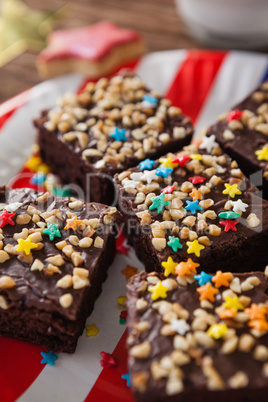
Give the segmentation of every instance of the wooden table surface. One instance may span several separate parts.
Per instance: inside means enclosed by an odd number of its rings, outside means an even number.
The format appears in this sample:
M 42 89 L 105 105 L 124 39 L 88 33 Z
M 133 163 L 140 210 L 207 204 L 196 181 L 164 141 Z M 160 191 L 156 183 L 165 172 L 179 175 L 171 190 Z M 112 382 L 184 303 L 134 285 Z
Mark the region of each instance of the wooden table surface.
M 202 46 L 190 38 L 184 25 L 175 8 L 175 0 L 76 0 L 68 2 L 72 4 L 73 11 L 69 19 L 66 20 L 56 28 L 70 28 L 88 25 L 104 19 L 108 19 L 113 21 L 121 27 L 131 28 L 139 31 L 144 36 L 147 45 L 148 51 L 152 51 L 182 48 L 198 48 Z M 37 54 L 33 52 L 26 52 L 1 68 L 0 69 L 0 103 L 40 82 L 35 64 Z M 25 3 L 33 8 L 45 10 L 56 10 L 67 2 L 63 0 L 46 0 L 42 2 L 39 0 L 25 0 Z

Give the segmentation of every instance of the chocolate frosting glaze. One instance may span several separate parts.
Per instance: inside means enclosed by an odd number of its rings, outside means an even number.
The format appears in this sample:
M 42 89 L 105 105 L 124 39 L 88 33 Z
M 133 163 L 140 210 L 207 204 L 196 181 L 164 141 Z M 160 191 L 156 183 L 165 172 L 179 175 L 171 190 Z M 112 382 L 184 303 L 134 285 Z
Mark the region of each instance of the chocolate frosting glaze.
M 159 253 L 152 245 L 152 230 L 150 225 L 140 225 L 140 219 L 135 215 L 140 211 L 135 201 L 135 197 L 126 192 L 117 175 L 115 181 L 118 190 L 119 206 L 125 217 L 125 230 L 133 244 L 138 243 L 140 248 L 140 241 L 146 247 L 146 251 L 148 258 L 154 257 L 155 267 L 153 263 L 149 265 L 146 257 L 140 253 L 139 255 L 142 260 L 146 260 L 148 271 L 155 270 L 161 270 L 161 262 L 166 261 L 170 255 L 176 261 L 186 261 L 189 257 L 211 271 L 219 269 L 229 269 L 228 260 L 232 261 L 233 257 L 244 262 L 246 253 L 251 249 L 254 254 L 254 246 L 260 245 L 259 255 L 263 254 L 262 260 L 268 263 L 265 244 L 268 244 L 268 202 L 257 196 L 257 189 L 252 185 L 248 179 L 244 177 L 239 185 L 242 194 L 229 199 L 233 201 L 240 199 L 248 206 L 242 216 L 237 218 L 240 222 L 236 226 L 237 231 L 231 231 L 225 232 L 223 227 L 218 223 L 224 220 L 218 216 L 222 212 L 226 212 L 225 205 L 228 200 L 228 196 L 222 193 L 225 188 L 224 183 L 233 184 L 237 181 L 231 172 L 231 158 L 225 155 L 226 162 L 220 166 L 226 171 L 215 174 L 222 179 L 222 183 L 215 186 L 211 185 L 211 192 L 207 194 L 203 194 L 203 199 L 212 199 L 215 203 L 208 209 L 216 212 L 216 219 L 206 219 L 207 225 L 214 224 L 221 228 L 221 232 L 219 236 L 210 236 L 207 229 L 203 231 L 196 230 L 195 226 L 189 229 L 196 231 L 198 236 L 208 236 L 211 244 L 207 246 L 201 251 L 200 257 L 196 257 L 195 254 L 187 254 L 187 240 L 179 239 L 183 248 L 174 253 L 172 248 L 167 246 Z M 183 175 L 175 169 L 171 175 L 172 179 L 170 185 L 176 182 L 180 186 L 196 174 L 186 169 L 183 169 Z M 254 228 L 248 226 L 246 219 L 252 212 L 260 219 L 260 224 Z M 148 211 L 152 217 L 152 222 L 163 222 L 163 213 L 157 214 L 156 210 Z M 161 194 L 161 190 L 168 185 L 161 180 L 159 183 L 159 190 L 155 191 L 157 196 Z M 168 229 L 165 229 L 165 236 L 167 243 L 170 236 L 179 236 Z M 184 218 L 175 222 L 181 229 L 188 226 L 182 222 Z M 132 172 L 141 172 L 141 168 L 137 167 L 129 170 Z M 183 201 L 183 207 L 187 206 L 185 200 L 193 200 L 188 195 Z M 157 160 L 152 168 L 155 169 L 161 165 Z M 203 185 L 201 183 L 193 186 L 198 189 Z M 204 150 L 199 149 L 198 153 L 205 155 Z M 250 270 L 256 268 L 251 264 Z M 210 180 L 207 177 L 204 185 Z M 166 156 L 175 157 L 171 153 Z M 128 229 L 131 221 L 131 231 Z M 204 213 L 205 209 L 197 212 Z M 188 211 L 187 216 L 193 215 Z M 201 177 L 206 177 L 202 172 Z M 242 265 L 238 270 L 243 269 Z
M 173 148 L 178 149 L 178 139 L 174 138 L 173 131 L 174 127 L 181 127 L 185 128 L 186 138 L 180 140 L 180 145 L 183 146 L 190 142 L 193 133 L 193 129 L 190 118 L 180 114 L 173 117 L 167 117 L 161 120 L 163 124 L 161 131 L 157 133 L 157 144 L 154 151 L 150 151 L 148 154 L 153 156 L 154 159 L 169 151 Z M 47 129 L 45 123 L 49 121 L 48 111 L 42 111 L 40 118 L 34 119 L 34 124 L 39 130 L 42 129 L 47 136 L 52 132 L 55 138 L 64 143 L 65 147 L 76 156 L 82 158 L 82 153 L 85 149 L 97 149 L 98 139 L 90 126 L 86 131 L 88 138 L 88 143 L 86 147 L 82 147 L 77 139 L 67 142 L 64 138 L 64 132 L 60 131 L 58 128 L 52 131 Z M 88 112 L 83 118 L 79 120 L 81 124 L 94 116 L 97 122 L 104 122 L 109 119 L 109 113 L 112 109 L 117 108 L 122 111 L 124 106 L 137 104 L 142 99 L 129 98 L 129 93 L 123 90 L 120 94 L 120 99 L 112 99 L 111 106 L 101 107 L 101 100 L 96 101 L 92 100 L 89 105 L 85 106 L 80 105 L 80 107 L 84 107 Z M 87 170 L 90 166 L 90 171 L 96 173 L 105 173 L 112 176 L 116 173 L 136 165 L 142 160 L 132 155 L 125 154 L 125 160 L 118 163 L 106 161 L 106 166 L 102 170 L 94 168 L 94 164 L 109 154 L 105 151 L 103 156 L 91 156 L 84 159 Z M 121 117 L 114 121 L 114 125 L 120 129 L 125 129 L 126 142 L 132 143 L 137 141 L 132 135 L 132 131 L 138 128 L 142 128 L 145 123 L 133 123 L 130 125 L 125 125 Z M 163 144 L 158 137 L 161 132 L 169 134 L 170 140 L 167 144 Z M 135 76 L 132 72 L 127 70 L 120 74 L 124 80 L 131 79 L 135 79 Z M 156 111 L 160 104 L 163 97 L 157 95 L 157 105 L 153 108 L 148 116 L 155 116 Z M 114 140 L 111 136 L 106 136 L 105 140 L 107 141 L 109 147 L 113 144 Z M 149 94 L 150 90 L 142 83 L 140 88 L 145 94 Z M 144 132 L 144 139 L 153 134 Z M 41 146 L 41 153 L 43 158 L 46 159 L 46 156 Z M 92 113 L 96 108 L 100 108 L 99 112 L 96 116 L 96 112 Z M 70 131 L 76 130 L 73 126 Z M 142 145 L 143 140 L 139 141 Z M 146 111 L 142 110 L 143 114 Z
M 128 330 L 130 337 L 128 348 L 146 341 L 150 343 L 152 350 L 149 358 L 137 359 L 129 356 L 129 364 L 131 375 L 140 372 L 147 372 L 149 376 L 145 393 L 140 393 L 134 386 L 132 387 L 138 400 L 160 401 L 169 400 L 165 389 L 167 380 L 163 378 L 157 381 L 153 379 L 150 370 L 151 363 L 155 361 L 159 362 L 164 356 L 169 356 L 174 349 L 173 344 L 174 336 L 165 336 L 160 334 L 160 330 L 166 323 L 156 309 L 152 307 L 153 303 L 150 291 L 141 292 L 140 287 L 147 279 L 148 274 L 143 272 L 131 278 L 127 286 Z M 174 395 L 174 400 L 180 400 L 185 392 L 189 399 L 193 393 L 198 400 L 214 400 L 213 396 L 209 397 L 208 392 L 203 397 L 197 393 L 207 389 L 207 382 L 200 365 L 201 359 L 206 356 L 210 356 L 213 361 L 213 365 L 224 381 L 226 389 L 231 389 L 228 381 L 236 372 L 243 371 L 248 377 L 248 384 L 246 389 L 262 389 L 267 391 L 268 383 L 268 377 L 263 374 L 262 367 L 264 362 L 257 360 L 253 357 L 253 350 L 247 353 L 237 350 L 230 354 L 225 354 L 221 351 L 222 339 L 216 341 L 215 348 L 198 346 L 201 351 L 200 359 L 191 359 L 190 363 L 180 367 L 183 371 L 183 377 L 184 389 L 182 393 Z M 173 303 L 178 303 L 191 314 L 188 321 L 190 325 L 194 318 L 193 311 L 200 307 L 199 295 L 196 290 L 199 282 L 195 281 L 187 286 L 182 286 L 167 292 L 167 299 L 157 299 L 157 303 L 162 300 Z M 268 297 L 267 293 L 268 279 L 262 272 L 234 274 L 241 282 L 252 275 L 259 278 L 261 284 L 242 294 L 250 298 L 252 303 L 263 303 L 268 304 Z M 221 287 L 216 295 L 213 309 L 206 310 L 208 314 L 217 315 L 214 310 L 224 302 L 222 292 L 227 288 Z M 239 326 L 230 320 L 227 325 L 236 329 L 237 336 L 250 332 L 250 328 L 245 324 Z M 142 334 L 134 329 L 136 322 L 149 321 L 149 329 Z M 136 309 L 136 299 L 143 299 L 149 303 L 141 312 Z M 255 345 L 268 345 L 268 332 L 263 337 L 255 338 Z M 163 274 L 155 274 L 162 280 L 166 279 Z M 235 394 L 240 402 L 248 399 L 240 399 L 239 394 Z M 211 394 L 219 395 L 215 391 Z
M 10 259 L 0 265 L 0 276 L 9 275 L 16 283 L 15 287 L 9 289 L 1 290 L 0 294 L 6 296 L 9 306 L 8 312 L 11 308 L 35 309 L 52 314 L 57 314 L 69 320 L 76 320 L 78 314 L 81 309 L 81 303 L 85 295 L 88 291 L 88 286 L 78 290 L 71 288 L 63 289 L 56 286 L 57 281 L 62 277 L 68 274 L 72 275 L 74 267 L 70 258 L 64 255 L 60 250 L 56 248 L 55 244 L 66 239 L 71 235 L 77 235 L 80 240 L 82 237 L 82 231 L 70 229 L 65 230 L 63 229 L 66 224 L 67 211 L 76 212 L 79 220 L 97 218 L 100 220 L 100 225 L 92 237 L 94 239 L 99 235 L 104 241 L 103 248 L 97 248 L 92 245 L 90 248 L 84 248 L 73 246 L 74 251 L 80 252 L 84 261 L 81 267 L 89 270 L 89 279 L 91 283 L 99 273 L 96 272 L 96 266 L 106 246 L 107 241 L 112 232 L 112 225 L 105 225 L 102 220 L 109 210 L 105 205 L 93 203 L 89 204 L 83 202 L 82 206 L 76 210 L 71 210 L 68 206 L 70 198 L 57 198 L 50 194 L 47 203 L 39 203 L 35 200 L 42 194 L 26 188 L 13 190 L 2 188 L 0 192 L 0 202 L 11 204 L 15 202 L 21 202 L 22 204 L 16 213 L 24 213 L 30 204 L 42 212 L 58 209 L 63 219 L 59 224 L 61 238 L 55 237 L 52 242 L 48 236 L 43 234 L 43 249 L 39 251 L 32 250 L 33 257 L 40 260 L 47 266 L 46 258 L 57 254 L 61 254 L 64 260 L 64 265 L 60 267 L 61 274 L 46 275 L 41 271 L 31 271 L 29 265 L 18 260 L 16 255 L 10 255 Z M 3 237 L 4 247 L 6 244 L 17 245 L 17 241 L 13 237 L 14 233 L 19 233 L 24 227 L 29 228 L 39 228 L 32 221 L 27 225 L 7 225 L 3 227 Z M 65 293 L 71 293 L 73 297 L 73 304 L 68 308 L 63 308 L 59 302 L 59 298 Z M 114 224 L 120 219 L 120 214 L 116 211 Z
M 263 160 L 258 160 L 255 152 L 261 149 L 268 141 L 268 137 L 263 133 L 244 124 L 242 129 L 231 130 L 235 136 L 232 140 L 224 138 L 224 133 L 226 129 L 230 130 L 227 119 L 225 118 L 215 123 L 208 129 L 207 134 L 208 136 L 215 135 L 217 140 L 220 144 L 224 151 L 237 161 L 245 175 L 249 176 L 256 172 L 261 171 L 266 172 L 268 169 L 267 161 Z M 268 89 L 265 90 L 262 86 L 260 86 L 240 103 L 234 106 L 231 110 L 239 110 L 241 111 L 248 110 L 257 115 L 258 108 L 262 105 L 268 105 Z M 256 179 L 256 185 L 262 187 L 264 198 L 268 199 L 268 181 L 266 176 L 263 176 L 263 184 L 261 184 L 260 179 Z M 257 92 L 263 93 L 267 100 L 257 100 L 253 95 Z M 267 120 L 263 122 L 267 124 Z

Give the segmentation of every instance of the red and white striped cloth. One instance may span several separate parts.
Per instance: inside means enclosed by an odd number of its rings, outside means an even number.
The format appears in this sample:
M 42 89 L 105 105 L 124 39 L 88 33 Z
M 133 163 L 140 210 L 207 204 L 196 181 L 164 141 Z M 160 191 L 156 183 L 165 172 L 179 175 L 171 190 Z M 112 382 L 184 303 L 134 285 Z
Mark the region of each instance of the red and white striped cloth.
M 131 249 L 127 257 L 119 253 L 110 269 L 108 277 L 92 314 L 87 320 L 87 324 L 96 324 L 100 331 L 96 337 L 87 337 L 85 333 L 80 338 L 76 353 L 72 355 L 61 354 L 53 367 L 41 364 L 43 348 L 12 339 L 0 337 L 0 401 L 41 402 L 53 401 L 76 402 L 127 402 L 134 401 L 124 379 L 120 377 L 127 372 L 125 343 L 126 337 L 125 325 L 119 324 L 119 315 L 123 309 L 116 301 L 117 297 L 125 295 L 126 278 L 120 271 L 127 265 L 143 268 Z M 136 71 L 145 81 L 148 86 L 164 94 L 187 115 L 192 117 L 197 133 L 216 119 L 218 115 L 240 100 L 261 82 L 268 78 L 268 55 L 243 52 L 221 52 L 190 50 L 175 50 L 149 54 L 143 58 L 134 67 Z M 74 74 L 45 82 L 11 99 L 0 106 L 0 184 L 6 183 L 20 169 L 25 159 L 31 152 L 31 147 L 34 142 L 35 133 L 30 120 L 38 115 L 40 110 L 54 105 L 56 99 L 66 91 L 75 91 L 83 85 L 83 78 Z M 100 364 L 100 351 L 111 353 L 118 359 L 118 367 L 102 368 Z

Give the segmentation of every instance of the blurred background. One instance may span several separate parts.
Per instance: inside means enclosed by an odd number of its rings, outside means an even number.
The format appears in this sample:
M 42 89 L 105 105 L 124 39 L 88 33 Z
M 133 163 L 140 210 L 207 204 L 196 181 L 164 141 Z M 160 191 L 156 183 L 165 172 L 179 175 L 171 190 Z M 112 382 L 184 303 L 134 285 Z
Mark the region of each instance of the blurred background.
M 162 50 L 184 48 L 220 47 L 255 48 L 264 52 L 268 52 L 268 31 L 264 40 L 257 35 L 257 40 L 251 43 L 246 35 L 249 27 L 253 27 L 254 11 L 261 2 L 265 10 L 259 9 L 260 13 L 266 20 L 267 27 L 268 0 L 262 0 L 162 0 L 79 0 L 67 2 L 63 0 L 19 0 L 29 7 L 26 24 L 21 18 L 19 6 L 11 6 L 11 0 L 2 0 L 9 9 L 9 20 L 2 8 L 0 23 L 2 30 L 0 37 L 0 44 L 3 39 L 8 39 L 9 52 L 4 55 L 9 57 L 4 59 L 2 52 L 0 50 L 0 102 L 1 102 L 41 81 L 36 68 L 36 58 L 39 52 L 45 45 L 39 37 L 35 44 L 35 35 L 39 35 L 38 26 L 38 10 L 47 11 L 52 15 L 56 11 L 57 20 L 51 29 L 73 28 L 84 26 L 103 20 L 112 20 L 121 27 L 134 29 L 141 33 L 145 40 L 149 52 Z M 230 31 L 233 28 L 227 25 L 231 22 L 235 27 L 227 39 L 222 31 L 216 36 L 213 31 L 220 23 Z M 11 32 L 13 28 L 19 29 L 19 34 L 28 36 L 28 45 L 18 43 Z M 244 25 L 244 20 L 239 22 L 238 16 L 244 16 L 248 11 L 249 23 Z M 220 5 L 222 9 L 212 10 L 212 5 Z M 251 37 L 255 35 L 254 26 L 250 33 Z M 31 31 L 25 32 L 26 26 L 31 26 Z M 201 15 L 209 9 L 209 15 Z M 257 20 L 260 26 L 260 16 L 256 16 Z M 245 9 L 247 5 L 251 6 L 251 10 Z M 7 45 L 2 43 L 2 50 Z M 228 11 L 227 15 L 223 15 L 224 11 Z M 229 3 L 230 8 L 225 7 Z M 199 41 L 193 37 L 199 37 Z M 243 28 L 241 34 L 241 23 Z

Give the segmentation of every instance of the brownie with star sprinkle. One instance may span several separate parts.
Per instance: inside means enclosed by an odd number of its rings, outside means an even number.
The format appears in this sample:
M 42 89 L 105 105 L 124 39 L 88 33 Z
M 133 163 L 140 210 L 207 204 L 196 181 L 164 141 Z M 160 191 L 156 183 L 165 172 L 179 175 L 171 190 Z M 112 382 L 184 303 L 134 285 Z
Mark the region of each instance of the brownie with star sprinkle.
M 162 97 L 155 91 L 147 88 L 142 80 L 131 72 L 124 72 L 110 79 L 104 78 L 95 83 L 89 82 L 80 94 L 67 94 L 59 100 L 58 106 L 42 113 L 41 117 L 35 120 L 35 125 L 38 130 L 38 142 L 42 159 L 61 179 L 65 183 L 78 185 L 92 201 L 104 203 L 110 205 L 114 200 L 114 189 L 112 178 L 114 174 L 134 166 L 148 157 L 155 159 L 170 151 L 177 151 L 191 142 L 193 128 L 190 119 L 184 116 L 179 108 L 172 106 L 170 101 Z
M 242 173 L 237 163 L 224 153 L 212 137 L 205 137 L 199 148 L 195 144 L 187 146 L 177 154 L 170 153 L 156 161 L 147 159 L 134 168 L 118 174 L 115 179 L 118 190 L 119 206 L 124 216 L 124 230 L 130 241 L 134 246 L 140 259 L 144 262 L 147 271 L 160 271 L 166 268 L 172 272 L 173 266 L 189 257 L 200 264 L 209 272 L 214 272 L 218 269 L 229 270 L 231 266 L 234 272 L 251 271 L 256 267 L 263 268 L 268 262 L 267 252 L 268 236 L 268 202 L 255 195 L 256 190 Z
M 209 128 L 207 132 L 207 136 L 213 136 L 221 146 L 225 152 L 237 161 L 241 169 L 245 175 L 250 176 L 253 181 L 263 193 L 263 198 L 268 199 L 268 81 L 260 86 L 243 101 L 237 105 L 228 113 L 221 115 L 216 123 Z
M 28 188 L 12 190 L 1 186 L 0 194 L 0 335 L 12 337 L 43 346 L 48 350 L 71 353 L 75 351 L 78 339 L 84 329 L 86 319 L 92 310 L 96 299 L 101 291 L 101 286 L 107 275 L 107 270 L 113 259 L 115 252 L 115 241 L 116 227 L 121 217 L 116 208 L 96 203 L 87 204 L 83 201 L 72 198 L 58 198 L 48 193 L 39 193 Z
M 137 402 L 181 402 L 196 401 L 200 402 L 229 401 L 249 402 L 254 400 L 263 402 L 267 400 L 268 384 L 268 299 L 267 291 L 268 285 L 268 265 L 265 272 L 235 273 L 218 271 L 214 274 L 205 273 L 199 264 L 189 259 L 185 262 L 178 263 L 173 274 L 142 272 L 132 277 L 127 285 L 128 333 L 128 361 L 130 372 L 131 389 Z

